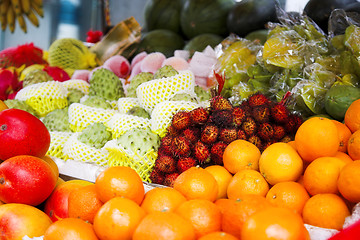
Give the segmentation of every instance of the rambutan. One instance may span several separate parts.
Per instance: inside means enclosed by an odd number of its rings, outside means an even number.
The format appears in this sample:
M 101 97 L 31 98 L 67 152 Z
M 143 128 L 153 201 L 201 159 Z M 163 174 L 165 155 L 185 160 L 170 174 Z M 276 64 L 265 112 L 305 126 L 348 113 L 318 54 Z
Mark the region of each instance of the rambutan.
M 200 164 L 204 164 L 209 162 L 210 160 L 210 150 L 208 146 L 204 143 L 200 141 L 197 141 L 194 146 L 193 149 L 193 153 L 195 158 L 199 163 Z
M 238 129 L 237 132 L 237 139 L 247 140 L 246 139 L 247 137 L 245 131 L 241 129 Z
M 270 117 L 270 110 L 268 106 L 269 105 L 259 105 L 261 106 L 256 106 L 252 108 L 251 115 L 254 119 L 257 122 L 261 123 L 268 122 Z
M 183 136 L 178 136 L 173 138 L 171 147 L 173 156 L 178 157 L 186 157 L 190 155 L 191 151 L 190 141 L 188 140 Z
M 190 116 L 193 123 L 194 124 L 205 124 L 207 121 L 209 116 L 209 112 L 205 108 L 199 107 L 201 108 L 196 108 L 190 111 Z
M 207 144 L 211 144 L 215 142 L 217 140 L 219 132 L 219 128 L 216 126 L 212 124 L 207 124 L 209 125 L 205 125 L 201 132 L 201 136 L 200 137 L 201 141 Z
M 220 141 L 214 144 L 213 144 L 210 150 L 210 157 L 214 164 L 219 165 L 223 165 L 223 154 L 227 145 L 226 143 Z
M 174 159 L 174 158 L 165 155 L 161 155 L 160 157 L 159 155 L 155 162 L 155 169 L 159 170 L 160 172 L 167 173 L 171 173 L 176 171 L 176 163 Z
M 287 133 L 295 133 L 300 126 L 303 122 L 303 120 L 299 115 L 295 114 L 290 114 L 287 121 L 284 125 L 285 129 L 286 129 Z
M 192 167 L 195 167 L 197 164 L 197 160 L 192 157 L 188 157 L 184 158 L 179 158 L 178 162 L 177 163 L 177 169 L 179 173 L 181 173 Z
M 196 127 L 190 127 L 186 129 L 185 129 L 182 134 L 184 134 L 182 135 L 192 143 L 195 143 L 198 139 L 199 141 L 200 135 L 200 129 Z
M 163 185 L 170 187 L 173 187 L 174 185 L 174 183 L 177 178 L 180 174 L 176 172 L 175 172 L 173 173 L 172 173 L 165 175 L 164 182 L 163 180 Z
M 238 136 L 237 137 L 237 132 L 236 128 L 224 128 L 220 129 L 220 130 L 218 139 L 226 143 L 230 143 L 235 140 L 236 140 Z
M 167 135 L 174 137 L 179 135 L 181 131 L 177 129 L 172 125 L 169 125 L 167 128 Z
M 253 94 L 248 97 L 247 101 L 250 107 L 260 106 L 261 105 L 268 104 L 270 101 L 270 99 L 266 96 L 263 94 L 259 92 Z
M 213 97 L 212 97 L 210 101 L 210 106 L 212 109 L 213 110 L 231 110 L 233 106 L 232 105 L 229 100 L 220 95 L 218 95 Z
M 289 110 L 281 103 L 275 103 L 271 108 L 270 110 L 271 116 L 274 121 L 278 123 L 283 123 L 287 122 L 289 114 Z
M 228 126 L 232 126 L 233 124 L 233 118 L 232 111 L 230 110 L 216 110 L 212 112 L 209 119 L 211 123 L 213 123 L 218 126 L 221 127 Z
M 253 135 L 249 137 L 247 141 L 248 141 L 253 144 L 260 149 L 262 149 L 262 141 L 259 136 L 255 135 Z
M 255 134 L 255 133 L 257 129 L 257 125 L 255 121 L 252 117 L 246 117 L 245 121 L 242 123 L 241 128 L 245 133 L 247 136 L 251 136 L 251 135 Z
M 191 120 L 190 113 L 185 111 L 179 111 L 173 115 L 172 121 L 172 125 L 175 129 L 180 130 L 182 130 L 189 127 L 190 126 L 192 122 Z
M 157 184 L 163 184 L 163 182 L 165 178 L 164 174 L 159 171 L 160 170 L 155 169 L 154 168 L 151 172 L 149 177 L 152 183 Z
M 172 153 L 171 147 L 172 141 L 173 138 L 169 135 L 168 134 L 162 138 L 160 142 L 160 145 L 158 153 L 159 152 L 162 152 L 167 155 L 171 155 Z
M 241 125 L 244 120 L 246 116 L 247 115 L 245 110 L 243 110 L 245 109 L 239 106 L 237 106 L 233 108 L 232 113 L 233 118 L 233 122 L 237 127 Z
M 285 136 L 286 132 L 285 128 L 281 125 L 274 124 L 273 126 L 272 124 L 273 130 L 273 137 L 275 140 L 279 140 L 283 138 Z
M 265 141 L 269 141 L 273 136 L 274 134 L 274 130 L 271 124 L 266 122 L 264 123 L 262 123 L 259 125 L 257 134 L 261 139 Z

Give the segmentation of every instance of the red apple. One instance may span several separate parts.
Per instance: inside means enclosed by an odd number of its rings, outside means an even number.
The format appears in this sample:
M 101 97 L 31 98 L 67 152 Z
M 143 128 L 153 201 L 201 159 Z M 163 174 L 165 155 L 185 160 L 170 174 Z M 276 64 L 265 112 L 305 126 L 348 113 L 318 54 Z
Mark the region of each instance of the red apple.
M 7 159 L 0 164 L 0 201 L 7 203 L 21 203 L 34 206 L 38 205 L 47 199 L 55 187 L 58 176 L 56 176 L 50 165 L 40 158 L 27 155 L 20 155 Z
M 70 194 L 73 190 L 79 189 L 80 187 L 88 185 L 93 183 L 83 180 L 70 180 L 63 183 L 62 183 L 57 186 L 46 201 L 45 202 L 44 207 L 44 211 L 51 219 L 54 222 L 64 218 L 68 218 L 68 198 Z
M 6 109 L 1 111 L 0 112 L 0 143 L 0 159 L 5 160 L 11 157 L 21 155 L 30 155 L 42 158 L 48 151 L 50 144 L 50 133 L 42 121 L 33 115 L 23 110 L 17 109 Z
M 22 240 L 25 235 L 31 238 L 36 237 L 41 237 L 52 223 L 51 219 L 43 212 L 37 208 L 29 205 L 16 203 L 11 203 L 7 204 L 0 205 L 0 239 Z

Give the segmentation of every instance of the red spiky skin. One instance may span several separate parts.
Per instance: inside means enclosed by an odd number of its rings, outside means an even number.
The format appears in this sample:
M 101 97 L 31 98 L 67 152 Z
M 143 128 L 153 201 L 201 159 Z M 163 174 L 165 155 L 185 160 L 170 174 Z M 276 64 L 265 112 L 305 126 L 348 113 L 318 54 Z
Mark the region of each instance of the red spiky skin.
M 212 145 L 210 152 L 210 156 L 212 161 L 217 165 L 223 165 L 223 154 L 227 145 L 226 143 L 220 141 Z
M 159 150 L 158 152 L 161 152 L 167 155 L 172 155 L 171 144 L 172 146 L 172 140 L 173 138 L 169 135 L 167 135 L 161 139 Z
M 209 118 L 210 122 L 218 126 L 218 127 L 231 126 L 233 125 L 233 121 L 232 110 L 217 110 L 213 111 Z
M 164 181 L 163 180 L 163 185 L 170 187 L 173 187 L 174 185 L 174 183 L 177 178 L 180 174 L 176 172 L 175 173 L 171 173 L 166 175 Z
M 185 129 L 182 134 L 184 135 L 183 136 L 187 139 L 192 143 L 194 143 L 199 140 L 200 136 L 200 129 L 195 127 L 192 127 Z
M 242 122 L 241 129 L 247 134 L 245 135 L 250 136 L 254 134 L 255 134 L 255 133 L 257 129 L 257 125 L 255 121 L 252 117 L 247 117 L 243 123 Z
M 237 139 L 237 132 L 236 128 L 224 128 L 220 130 L 218 139 L 226 143 L 230 143 L 235 140 Z
M 188 128 L 191 124 L 192 121 L 191 120 L 190 113 L 185 111 L 180 111 L 176 113 L 175 113 L 172 119 L 172 126 L 178 130 L 182 130 Z
M 167 173 L 171 173 L 176 171 L 176 164 L 175 160 L 172 157 L 164 155 L 161 155 L 156 159 L 155 164 L 155 169 L 159 170 L 160 172 Z
M 249 142 L 254 144 L 254 145 L 260 149 L 262 148 L 262 141 L 259 136 L 255 135 L 253 135 L 249 137 L 248 140 Z
M 153 169 L 151 172 L 149 177 L 152 183 L 159 184 L 163 184 L 163 182 L 165 178 L 164 174 L 162 174 L 159 170 Z
M 288 120 L 285 124 L 285 129 L 290 133 L 296 133 L 297 130 L 303 122 L 303 120 L 299 115 L 295 114 L 290 114 Z
M 265 123 L 261 123 L 258 128 L 258 134 L 261 139 L 265 141 L 268 141 L 273 138 L 274 132 L 274 130 L 271 124 L 266 122 Z
M 180 135 L 180 133 L 181 131 L 177 129 L 172 125 L 170 125 L 169 127 L 168 125 L 167 131 L 167 135 L 169 135 L 173 137 Z
M 281 125 L 273 125 L 273 137 L 275 140 L 279 140 L 281 139 L 285 136 L 286 132 L 285 128 Z
M 201 132 L 201 138 L 200 136 L 201 141 L 207 144 L 211 144 L 215 142 L 217 142 L 216 141 L 218 137 L 219 132 L 219 128 L 217 126 L 209 124 L 210 125 L 206 125 Z
M 210 105 L 213 111 L 214 110 L 231 110 L 233 106 L 232 105 L 229 100 L 220 95 L 216 95 L 218 96 L 214 96 L 210 101 Z
M 185 138 L 186 137 L 180 136 L 178 136 L 173 138 L 171 147 L 172 149 L 173 156 L 178 157 L 185 157 L 189 156 L 191 152 L 190 141 Z
M 192 157 L 188 157 L 184 158 L 180 158 L 177 163 L 177 172 L 181 173 L 192 167 L 195 167 L 197 164 L 197 160 Z
M 201 141 L 197 141 L 199 142 L 196 142 L 193 148 L 193 153 L 195 158 L 199 163 L 200 164 L 204 164 L 209 162 L 210 160 L 210 150 L 208 146 L 202 142 Z
M 272 106 L 270 110 L 271 116 L 274 121 L 278 123 L 284 123 L 288 121 L 289 110 L 283 105 L 280 103 L 276 103 L 276 104 Z
M 204 108 L 200 107 L 201 108 L 197 108 L 190 111 L 190 116 L 193 124 L 200 124 L 198 125 L 205 124 L 207 122 L 209 115 L 208 111 Z
M 271 101 L 270 100 L 268 97 L 261 93 L 255 93 L 248 97 L 248 100 L 247 100 L 250 107 L 260 106 L 261 105 L 267 104 Z
M 247 138 L 245 131 L 241 129 L 238 129 L 237 132 L 237 139 L 239 139 L 246 140 Z
M 252 108 L 252 116 L 256 122 L 261 123 L 268 122 L 270 117 L 270 110 L 268 106 L 266 105 L 259 105 L 261 106 L 256 106 Z
M 246 111 L 244 110 L 245 109 L 239 106 L 237 106 L 233 108 L 232 113 L 233 119 L 233 123 L 234 123 L 236 127 L 240 126 L 246 117 Z

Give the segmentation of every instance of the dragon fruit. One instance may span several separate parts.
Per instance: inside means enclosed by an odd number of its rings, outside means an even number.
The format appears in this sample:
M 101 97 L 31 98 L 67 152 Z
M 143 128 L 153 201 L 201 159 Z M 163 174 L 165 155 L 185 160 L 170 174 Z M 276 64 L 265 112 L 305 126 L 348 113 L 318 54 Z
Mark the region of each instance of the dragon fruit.
M 18 81 L 17 73 L 6 69 L 1 69 L 0 67 L 0 100 L 4 100 L 8 99 L 10 95 L 16 92 L 21 88 L 22 88 L 22 84 Z
M 30 44 L 26 44 L 20 45 L 16 47 L 10 47 L 0 51 L 0 68 L 4 68 L 13 67 L 18 68 L 22 66 L 23 65 L 25 65 L 25 67 L 35 64 L 47 64 L 47 61 L 43 59 L 43 50 L 33 45 L 35 44 L 32 43 L 28 43 Z

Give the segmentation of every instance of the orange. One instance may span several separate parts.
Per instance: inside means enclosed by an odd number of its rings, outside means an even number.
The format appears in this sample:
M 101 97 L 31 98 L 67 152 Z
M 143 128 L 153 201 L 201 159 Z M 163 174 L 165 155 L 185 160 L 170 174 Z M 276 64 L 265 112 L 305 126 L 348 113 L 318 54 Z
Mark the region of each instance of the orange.
M 218 185 L 213 175 L 204 169 L 200 167 L 192 167 L 187 170 L 183 172 L 178 176 L 174 182 L 174 188 L 184 195 L 188 200 L 193 199 L 204 199 L 212 201 L 215 201 L 218 195 Z
M 343 123 L 336 120 L 331 120 L 336 126 L 338 130 L 339 136 L 339 138 L 340 142 L 338 151 L 345 152 L 347 152 L 347 147 L 348 141 L 351 135 L 352 134 L 350 129 Z
M 354 160 L 360 160 L 360 130 L 357 130 L 351 135 L 349 139 L 347 148 L 348 150 L 348 155 Z
M 186 199 L 180 192 L 173 188 L 165 187 L 166 188 L 161 188 L 157 187 L 150 190 L 146 193 L 143 201 L 141 205 L 141 206 L 145 211 L 147 213 L 151 213 L 157 211 L 165 212 L 166 211 L 173 211 L 181 204 L 186 201 Z
M 138 225 L 133 235 L 133 240 L 149 240 L 153 239 L 162 240 L 196 240 L 194 228 L 191 223 L 180 216 L 172 212 L 155 212 L 147 215 L 144 218 Z
M 258 170 L 259 165 L 258 164 L 261 153 L 259 149 L 253 144 L 245 140 L 239 139 L 230 143 L 225 149 L 223 155 L 223 162 L 224 166 L 230 173 L 234 174 L 240 170 L 245 169 L 249 169 Z
M 258 212 L 249 217 L 245 222 L 243 226 L 243 230 L 241 234 L 241 240 L 271 240 L 275 239 L 298 240 L 305 240 L 310 239 L 309 234 L 300 215 L 291 210 L 286 208 L 276 207 L 271 207 Z
M 221 230 L 221 221 L 222 215 L 218 206 L 214 203 L 208 200 L 200 199 L 192 199 L 194 200 L 189 200 L 183 203 L 176 209 L 175 213 L 176 213 L 188 221 L 193 225 L 195 232 L 196 238 L 198 238 L 212 232 Z
M 26 204 L 14 203 L 9 203 L 5 204 L 0 204 L 0 239 L 22 240 L 25 235 L 31 238 L 35 237 L 39 237 L 43 235 L 47 229 L 52 223 L 51 219 L 44 212 L 37 208 Z
M 350 201 L 355 203 L 360 202 L 360 160 L 356 160 L 352 162 L 347 164 L 341 169 L 337 183 L 337 184 L 339 191 L 344 198 Z
M 352 132 L 354 132 L 360 129 L 360 99 L 356 100 L 357 101 L 352 102 L 345 113 L 344 120 L 345 123 L 351 131 Z
M 341 230 L 344 223 L 346 217 L 350 215 L 349 209 L 345 203 L 338 195 L 329 193 L 323 194 L 318 194 L 311 197 L 306 203 L 303 209 L 303 219 L 306 224 L 308 224 L 319 227 L 326 228 Z
M 298 129 L 295 135 L 295 143 L 297 151 L 303 160 L 310 162 L 317 158 L 327 156 L 334 156 L 338 150 L 340 143 L 338 129 L 333 121 L 329 119 L 321 117 L 312 117 L 305 121 Z
M 214 202 L 218 207 L 221 213 L 223 213 L 225 210 L 229 202 L 233 201 L 232 200 L 227 198 L 220 198 L 222 199 L 218 199 Z
M 297 182 L 288 181 L 290 182 L 282 182 L 278 183 L 271 187 L 266 196 L 266 199 L 275 206 L 288 208 L 294 210 L 296 213 L 301 214 L 304 206 L 306 202 L 310 197 L 304 186 Z
M 305 188 L 309 193 L 311 195 L 322 193 L 338 193 L 337 183 L 341 168 L 345 165 L 339 158 L 333 157 L 321 157 L 316 159 L 312 162 L 309 165 L 305 170 L 304 175 L 304 184 Z
M 71 218 L 79 218 L 92 224 L 96 213 L 100 208 L 103 204 L 99 198 L 96 192 L 96 187 L 93 183 L 92 185 L 84 186 L 74 190 L 69 193 L 68 200 L 68 216 Z
M 8 109 L 8 106 L 3 102 L 5 101 L 0 100 L 0 111 L 7 109 Z
M 302 185 L 303 187 L 304 185 L 303 176 L 302 174 L 296 182 Z
M 256 170 L 244 169 L 245 170 L 241 170 L 234 175 L 231 180 L 228 186 L 227 190 L 227 194 L 229 199 L 236 199 L 240 197 L 244 194 L 253 194 L 260 195 L 264 197 L 267 193 L 269 189 L 269 186 L 267 182 L 263 176 L 257 171 Z
M 217 199 L 224 198 L 228 197 L 227 196 L 227 188 L 232 178 L 232 174 L 230 172 L 229 173 L 225 167 L 218 165 L 213 165 L 205 168 L 208 172 L 212 174 L 216 181 L 217 181 L 219 189 Z
M 59 176 L 59 169 L 57 165 L 53 159 L 48 155 L 46 155 L 40 158 L 42 159 L 49 164 L 51 168 L 52 168 L 54 172 L 57 177 Z
M 240 239 L 243 226 L 244 222 L 253 214 L 259 211 L 267 208 L 272 206 L 266 199 L 266 198 L 259 195 L 244 195 L 240 198 L 236 199 L 237 200 L 232 199 L 228 201 L 223 213 L 222 226 L 223 231 L 231 234 Z
M 289 144 L 281 142 L 277 142 L 272 144 L 264 150 L 260 157 L 259 164 L 260 171 L 261 173 L 269 184 L 274 185 L 277 183 L 287 181 L 295 181 L 299 178 L 303 171 L 303 161 L 299 155 Z
M 137 204 L 141 204 L 144 197 L 145 192 L 142 180 L 135 170 L 129 167 L 121 166 L 113 166 L 106 169 L 99 174 L 95 181 L 96 191 L 100 199 L 104 203 L 112 198 L 118 196 L 122 196 L 134 200 Z
M 82 240 L 97 240 L 98 238 L 95 233 L 92 225 L 80 219 L 76 218 L 65 218 L 57 221 L 51 224 L 44 234 L 44 240 L 75 240 L 73 239 Z
M 236 237 L 228 233 L 220 231 L 216 231 L 211 233 L 210 233 L 203 236 L 198 239 L 199 240 L 239 240 Z
M 286 143 L 288 144 L 294 148 L 296 151 L 296 148 L 295 141 L 293 140 Z
M 107 240 L 116 239 L 131 239 L 134 232 L 137 226 L 146 214 L 144 210 L 135 202 L 131 200 L 124 197 L 114 197 L 105 203 L 98 211 L 95 216 L 94 221 L 94 229 L 97 235 L 101 239 L 109 239 Z
M 334 156 L 334 157 L 338 158 L 345 164 L 352 162 L 353 160 L 348 154 L 344 152 L 338 151 Z

